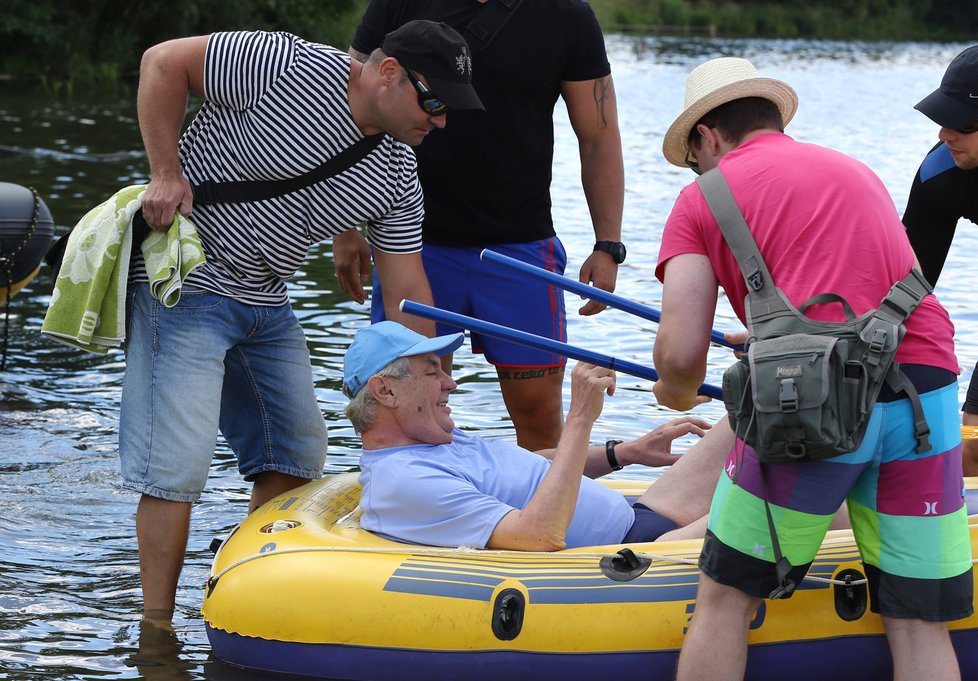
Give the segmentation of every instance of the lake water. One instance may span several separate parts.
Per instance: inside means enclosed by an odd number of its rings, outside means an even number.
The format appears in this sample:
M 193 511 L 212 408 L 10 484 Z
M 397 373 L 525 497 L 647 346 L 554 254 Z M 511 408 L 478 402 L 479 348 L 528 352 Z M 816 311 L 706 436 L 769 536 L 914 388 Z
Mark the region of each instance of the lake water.
M 228 532 L 247 510 L 249 487 L 238 477 L 230 451 L 220 444 L 204 496 L 194 508 L 188 555 L 179 588 L 173 635 L 139 627 L 140 596 L 134 523 L 135 495 L 121 490 L 116 450 L 118 407 L 124 361 L 120 351 L 99 357 L 56 345 L 38 336 L 51 285 L 46 270 L 10 305 L 8 370 L 0 375 L 0 606 L 0 678 L 207 680 L 260 678 L 211 659 L 199 609 L 211 558 L 210 541 Z M 623 236 L 630 254 L 619 275 L 618 294 L 658 308 L 662 293 L 653 273 L 661 228 L 678 192 L 693 176 L 666 163 L 660 153 L 662 134 L 680 110 L 686 73 L 706 58 L 745 55 L 766 75 L 784 79 L 798 90 L 801 106 L 788 131 L 798 139 L 832 146 L 869 164 L 880 174 L 901 213 L 915 169 L 936 139 L 937 127 L 911 107 L 938 84 L 947 62 L 965 46 L 958 44 L 668 39 L 610 35 L 608 43 L 618 95 L 625 154 L 627 194 Z M 62 230 L 120 187 L 148 179 L 131 95 L 55 102 L 10 83 L 0 83 L 0 180 L 37 188 Z M 357 465 L 358 440 L 341 413 L 345 402 L 339 391 L 343 354 L 354 332 L 368 321 L 368 308 L 348 301 L 336 286 L 328 244 L 315 248 L 290 288 L 311 347 L 318 398 L 331 430 L 327 472 L 349 471 Z M 580 187 L 577 144 L 560 108 L 553 190 L 555 222 L 569 253 L 568 273 L 575 277 L 594 240 Z M 975 273 L 976 232 L 969 224 L 957 237 L 938 293 L 955 322 L 962 371 L 961 400 L 978 354 L 978 324 L 971 281 Z M 568 295 L 570 341 L 585 348 L 648 365 L 656 325 L 611 309 L 592 319 L 574 316 L 579 300 Z M 513 435 L 489 368 L 466 347 L 455 354 L 459 392 L 451 399 L 457 423 L 502 437 Z M 618 390 L 594 430 L 594 442 L 635 436 L 675 416 L 655 405 L 648 381 L 621 375 Z M 708 382 L 718 384 L 730 352 L 712 350 Z M 724 305 L 714 327 L 724 330 L 740 326 Z M 712 421 L 722 416 L 722 403 L 699 406 L 697 413 Z M 629 469 L 618 476 L 650 476 L 656 471 Z

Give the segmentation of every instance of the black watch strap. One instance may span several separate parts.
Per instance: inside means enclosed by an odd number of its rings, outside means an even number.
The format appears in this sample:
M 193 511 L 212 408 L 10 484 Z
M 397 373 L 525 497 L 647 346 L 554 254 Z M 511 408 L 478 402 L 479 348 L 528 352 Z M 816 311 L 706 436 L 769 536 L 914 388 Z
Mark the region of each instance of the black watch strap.
M 622 242 L 606 240 L 600 240 L 595 243 L 593 250 L 609 253 L 612 257 L 615 263 L 619 264 L 623 263 L 626 257 L 627 251 Z
M 612 471 L 622 470 L 623 466 L 618 461 L 615 452 L 615 446 L 623 442 L 623 440 L 611 439 L 606 442 L 606 456 Z

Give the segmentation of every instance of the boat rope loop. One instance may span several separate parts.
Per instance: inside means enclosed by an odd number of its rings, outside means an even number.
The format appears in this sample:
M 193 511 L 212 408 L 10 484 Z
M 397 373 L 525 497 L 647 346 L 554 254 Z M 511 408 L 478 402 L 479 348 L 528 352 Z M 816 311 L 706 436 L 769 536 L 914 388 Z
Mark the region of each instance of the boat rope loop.
M 553 552 L 541 552 L 479 549 L 473 547 L 439 548 L 361 547 L 345 546 L 318 546 L 314 547 L 300 547 L 262 552 L 238 559 L 215 574 L 207 581 L 207 595 L 210 595 L 220 578 L 235 568 L 259 558 L 296 553 L 317 552 L 337 552 L 391 554 L 402 554 L 416 556 L 507 556 L 515 557 L 542 556 L 554 557 Z M 636 552 L 634 556 L 654 562 L 687 565 L 698 565 L 698 559 Z M 811 575 L 805 575 L 804 580 L 838 586 L 853 586 L 867 584 L 867 579 L 851 580 L 842 580 Z M 562 553 L 563 557 L 603 559 L 619 555 L 599 552 Z M 977 558 L 972 560 L 973 565 L 978 563 Z
M 8 255 L 0 242 L 0 272 L 4 278 L 2 283 L 6 290 L 4 305 L 4 322 L 2 342 L 2 349 L 0 349 L 0 371 L 4 371 L 6 366 L 9 338 L 9 328 L 10 302 L 13 292 L 13 272 L 15 264 L 15 258 L 31 241 L 37 228 L 40 211 L 40 198 L 36 188 L 30 187 L 34 199 L 33 214 L 30 226 L 21 242 Z

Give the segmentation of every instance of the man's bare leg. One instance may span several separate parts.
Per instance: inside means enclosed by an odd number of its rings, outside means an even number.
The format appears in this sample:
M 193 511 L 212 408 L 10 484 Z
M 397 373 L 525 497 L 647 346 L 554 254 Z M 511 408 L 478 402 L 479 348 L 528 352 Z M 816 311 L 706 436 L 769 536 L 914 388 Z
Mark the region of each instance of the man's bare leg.
M 947 624 L 943 622 L 934 622 L 915 619 L 901 619 L 885 617 L 883 619 L 894 665 L 894 681 L 918 681 L 922 679 L 929 681 L 960 681 L 961 675 L 955 652 L 951 643 Z
M 170 501 L 143 494 L 140 499 L 136 514 L 136 524 L 144 613 L 157 619 L 170 619 L 173 615 L 177 585 L 182 568 L 186 550 L 191 510 L 191 503 Z
M 537 451 L 556 447 L 563 428 L 562 390 L 564 377 L 564 367 L 533 369 L 518 367 L 496 366 L 503 398 L 516 430 L 517 442 L 520 446 L 531 451 Z
M 681 527 L 688 526 L 707 515 L 718 480 L 735 439 L 728 420 L 723 417 L 698 441 L 656 480 L 638 501 L 660 515 L 674 521 Z
M 254 482 L 249 507 L 249 514 L 269 500 L 290 490 L 310 482 L 309 479 L 294 476 L 272 471 L 268 471 L 257 475 Z
M 747 654 L 749 625 L 761 600 L 729 586 L 720 584 L 701 573 L 693 616 L 680 654 L 677 681 L 741 681 L 745 674 Z

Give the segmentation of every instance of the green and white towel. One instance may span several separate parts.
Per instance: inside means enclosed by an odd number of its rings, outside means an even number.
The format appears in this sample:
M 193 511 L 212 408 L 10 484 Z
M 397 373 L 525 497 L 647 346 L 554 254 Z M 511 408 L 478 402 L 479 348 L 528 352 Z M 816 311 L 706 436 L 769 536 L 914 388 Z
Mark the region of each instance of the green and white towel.
M 125 338 L 125 308 L 132 234 L 132 218 L 141 206 L 145 185 L 137 185 L 124 188 L 86 214 L 72 231 L 68 239 L 61 268 L 41 330 L 42 334 L 61 343 L 99 354 L 121 345 Z M 182 282 L 188 274 L 206 261 L 194 224 L 178 213 L 168 232 L 151 232 L 141 246 L 152 293 L 164 306 L 171 307 L 179 301 Z

